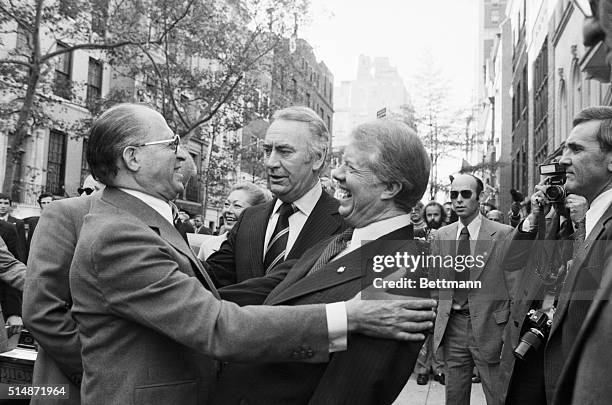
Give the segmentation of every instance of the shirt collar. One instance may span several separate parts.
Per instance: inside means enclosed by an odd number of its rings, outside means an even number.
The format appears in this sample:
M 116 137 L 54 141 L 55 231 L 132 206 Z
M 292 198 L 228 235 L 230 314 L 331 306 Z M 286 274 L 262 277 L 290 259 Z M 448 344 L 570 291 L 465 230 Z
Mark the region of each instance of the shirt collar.
M 360 228 L 355 228 L 351 240 L 351 248 L 355 248 L 361 246 L 362 241 L 369 241 L 378 239 L 383 236 L 411 224 L 410 218 L 410 214 L 404 214 L 372 223 Z
M 119 188 L 120 190 L 137 198 L 149 206 L 161 215 L 165 219 L 169 221 L 169 223 L 173 225 L 173 217 L 172 210 L 168 202 L 153 196 L 136 190 L 125 188 Z
M 304 215 L 309 216 L 312 211 L 320 198 L 322 194 L 322 187 L 320 181 L 316 181 L 318 182 L 306 193 L 301 197 L 292 203 L 295 207 L 301 211 Z M 274 207 L 273 214 L 276 213 L 283 202 L 279 199 L 277 199 Z
M 481 227 L 483 215 L 479 213 L 467 226 L 471 241 L 472 240 L 477 240 L 479 232 Z M 460 220 L 456 223 L 458 224 L 457 229 L 456 240 L 458 240 L 460 235 L 461 231 L 464 227 Z
M 612 189 L 609 189 L 600 194 L 594 199 L 586 213 L 586 220 L 585 229 L 586 235 L 585 237 L 589 235 L 595 225 L 600 219 L 603 215 L 607 209 L 612 203 Z

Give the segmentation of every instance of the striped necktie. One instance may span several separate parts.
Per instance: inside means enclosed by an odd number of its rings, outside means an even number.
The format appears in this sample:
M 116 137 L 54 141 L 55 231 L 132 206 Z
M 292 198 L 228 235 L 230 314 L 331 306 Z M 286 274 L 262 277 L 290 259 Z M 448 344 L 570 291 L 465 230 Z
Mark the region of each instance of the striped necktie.
M 279 215 L 277 223 L 267 248 L 264 259 L 264 268 L 266 274 L 274 267 L 284 261 L 289 231 L 289 218 L 296 210 L 291 203 L 283 203 L 278 210 Z
M 457 256 L 468 256 L 471 254 L 470 241 L 470 235 L 467 227 L 463 227 L 459 236 L 458 243 Z M 468 290 L 464 288 L 458 288 L 454 290 L 453 300 L 464 309 L 468 303 Z M 466 265 L 465 268 L 462 272 L 457 271 L 455 274 L 455 281 L 468 281 L 470 268 Z M 463 262 L 465 263 L 465 258 Z

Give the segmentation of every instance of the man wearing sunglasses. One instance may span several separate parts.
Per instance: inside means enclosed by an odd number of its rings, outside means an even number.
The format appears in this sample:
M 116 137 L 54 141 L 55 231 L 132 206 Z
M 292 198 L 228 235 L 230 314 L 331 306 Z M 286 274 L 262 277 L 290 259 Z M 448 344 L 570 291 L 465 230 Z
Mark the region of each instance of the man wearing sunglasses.
M 450 195 L 453 207 L 459 217 L 459 221 L 439 229 L 432 240 L 431 256 L 454 257 L 454 265 L 448 266 L 446 259 L 443 267 L 434 268 L 435 278 L 459 282 L 457 286 L 442 286 L 437 292 L 439 299 L 434 335 L 434 352 L 441 348 L 445 362 L 446 378 L 446 404 L 469 405 L 474 364 L 479 371 L 488 405 L 501 403 L 500 393 L 496 385 L 498 379 L 503 330 L 509 315 L 509 294 L 500 263 L 505 239 L 512 231 L 511 227 L 488 220 L 479 211 L 483 188 L 483 182 L 473 175 L 463 174 L 455 177 L 452 182 Z M 472 256 L 471 264 L 466 257 Z

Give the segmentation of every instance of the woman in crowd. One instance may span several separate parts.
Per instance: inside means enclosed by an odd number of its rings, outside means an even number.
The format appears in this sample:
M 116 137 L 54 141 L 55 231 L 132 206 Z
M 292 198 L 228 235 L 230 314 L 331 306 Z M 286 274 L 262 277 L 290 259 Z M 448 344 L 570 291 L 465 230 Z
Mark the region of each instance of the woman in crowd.
M 225 201 L 222 213 L 224 220 L 224 224 L 219 235 L 208 238 L 202 243 L 198 255 L 199 260 L 205 261 L 210 255 L 218 250 L 223 242 L 226 240 L 227 234 L 232 228 L 243 210 L 251 206 L 261 204 L 270 201 L 272 197 L 270 192 L 250 182 L 242 182 L 233 186 L 230 190 L 230 192 Z

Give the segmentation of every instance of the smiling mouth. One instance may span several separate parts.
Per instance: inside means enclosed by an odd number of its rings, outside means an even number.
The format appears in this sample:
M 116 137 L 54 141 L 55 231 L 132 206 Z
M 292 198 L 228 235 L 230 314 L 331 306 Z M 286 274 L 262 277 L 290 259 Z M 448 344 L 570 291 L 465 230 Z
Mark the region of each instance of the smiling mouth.
M 352 193 L 347 189 L 339 185 L 336 191 L 337 198 L 342 199 L 346 199 L 352 197 Z
M 226 213 L 225 215 L 225 219 L 228 221 L 232 221 L 232 222 L 236 221 L 236 219 L 235 215 L 230 213 Z

